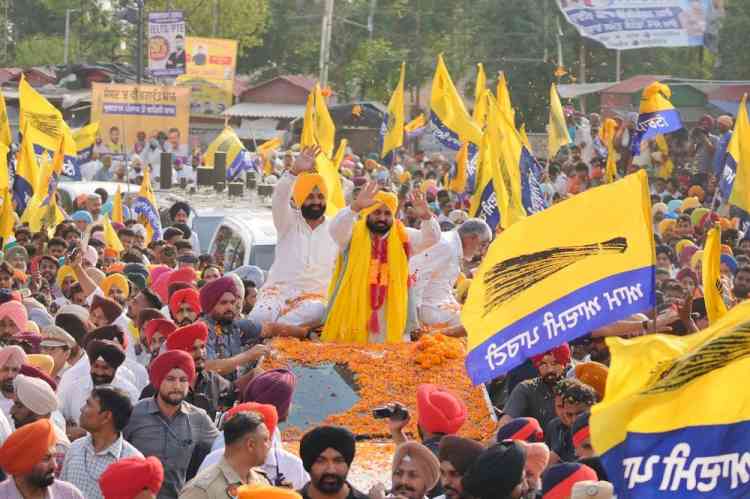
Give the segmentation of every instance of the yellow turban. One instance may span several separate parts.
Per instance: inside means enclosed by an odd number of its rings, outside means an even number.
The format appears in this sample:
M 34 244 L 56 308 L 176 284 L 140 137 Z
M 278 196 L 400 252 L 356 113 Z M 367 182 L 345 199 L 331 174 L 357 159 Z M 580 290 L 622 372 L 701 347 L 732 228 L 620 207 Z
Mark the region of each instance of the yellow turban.
M 56 283 L 58 288 L 62 288 L 62 284 L 63 284 L 66 278 L 71 277 L 75 280 L 73 281 L 77 283 L 77 279 L 72 267 L 68 265 L 64 265 L 58 270 L 56 278 Z
M 111 288 L 117 288 L 121 290 L 125 296 L 129 296 L 129 285 L 126 277 L 122 274 L 116 273 L 117 274 L 112 274 L 106 277 L 101 281 L 100 286 L 105 296 L 109 296 Z
M 675 246 L 675 250 L 677 255 L 681 254 L 683 249 L 688 246 L 695 246 L 695 245 L 691 240 L 685 239 L 681 239 L 683 240 L 678 241 Z
M 672 219 L 665 219 L 658 223 L 658 231 L 660 235 L 664 236 L 668 232 L 672 230 L 676 224 L 676 220 Z
M 362 210 L 363 217 L 367 217 L 371 213 L 377 209 L 382 205 L 385 205 L 391 212 L 395 218 L 398 208 L 398 199 L 396 195 L 392 193 L 380 191 L 373 197 L 377 202 L 373 205 L 367 208 Z
M 690 262 L 690 268 L 695 271 L 697 268 L 698 263 L 702 262 L 703 250 L 697 250 L 692 256 Z
M 247 485 L 242 485 L 237 490 L 237 499 L 301 499 L 301 495 L 290 489 L 267 486 Z
M 411 176 L 410 172 L 406 171 L 399 176 L 399 180 L 402 184 L 405 183 L 406 183 L 411 180 Z
M 731 256 L 733 256 L 733 252 L 732 248 L 728 245 L 726 244 L 722 244 L 721 247 L 721 254 L 725 254 Z
M 31 321 L 27 321 L 23 332 L 32 333 L 33 333 L 37 335 L 41 335 L 39 327 L 36 323 Z
M 701 206 L 699 199 L 693 196 L 685 198 L 681 206 L 680 211 L 684 213 L 686 210 L 697 208 Z
M 293 189 L 292 197 L 297 207 L 301 207 L 304 202 L 313 190 L 316 186 L 324 196 L 327 195 L 327 191 L 324 179 L 321 175 L 314 173 L 304 173 L 297 176 Z
M 51 374 L 54 367 L 54 359 L 50 355 L 42 354 L 31 354 L 27 356 L 26 363 L 31 366 L 36 368 L 48 375 Z

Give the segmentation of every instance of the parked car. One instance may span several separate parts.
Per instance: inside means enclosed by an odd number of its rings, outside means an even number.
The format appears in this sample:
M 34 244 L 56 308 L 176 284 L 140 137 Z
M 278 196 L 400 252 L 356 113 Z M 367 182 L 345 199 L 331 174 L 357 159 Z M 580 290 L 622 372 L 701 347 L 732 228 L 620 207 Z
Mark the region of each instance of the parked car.
M 218 263 L 222 263 L 226 273 L 243 265 L 255 265 L 266 271 L 270 269 L 275 257 L 275 248 L 277 240 L 277 234 L 272 219 L 270 210 L 249 211 L 242 213 L 234 213 L 226 215 L 215 227 L 208 251 Z M 210 215 L 199 214 L 196 220 L 203 221 L 209 219 Z M 200 225 L 197 229 L 200 237 Z

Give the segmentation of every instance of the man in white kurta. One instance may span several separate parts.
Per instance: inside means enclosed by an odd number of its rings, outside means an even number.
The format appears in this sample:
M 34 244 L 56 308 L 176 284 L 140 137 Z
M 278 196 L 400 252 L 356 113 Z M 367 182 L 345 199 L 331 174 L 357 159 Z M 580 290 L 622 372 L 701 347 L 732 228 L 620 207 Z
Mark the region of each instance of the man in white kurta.
M 277 241 L 275 259 L 265 284 L 258 293 L 256 303 L 248 318 L 254 322 L 287 324 L 292 326 L 317 325 L 321 323 L 325 312 L 327 293 L 337 254 L 337 247 L 329 233 L 329 220 L 325 217 L 326 205 L 326 190 L 323 178 L 312 172 L 315 155 L 314 149 L 306 149 L 299 156 L 290 170 L 283 175 L 276 185 L 272 201 L 273 220 L 277 231 Z
M 440 242 L 410 260 L 410 273 L 415 276 L 414 294 L 419 319 L 422 324 L 434 328 L 460 328 L 460 314 L 461 306 L 456 299 L 453 290 L 461 271 L 463 259 L 469 261 L 486 250 L 492 236 L 491 229 L 483 219 L 473 218 L 465 222 L 456 229 L 442 234 Z

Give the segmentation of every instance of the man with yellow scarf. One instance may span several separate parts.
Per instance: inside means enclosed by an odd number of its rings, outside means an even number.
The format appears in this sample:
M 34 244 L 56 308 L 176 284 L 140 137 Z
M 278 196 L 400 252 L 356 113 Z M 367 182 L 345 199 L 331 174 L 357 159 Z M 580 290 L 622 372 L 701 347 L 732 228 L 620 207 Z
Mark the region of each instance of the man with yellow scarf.
M 270 269 L 266 282 L 258 293 L 256 304 L 247 318 L 257 323 L 287 325 L 273 331 L 264 327 L 265 335 L 281 334 L 299 336 L 322 324 L 325 312 L 327 291 L 336 259 L 337 248 L 329 232 L 329 220 L 325 217 L 326 207 L 326 185 L 322 177 L 314 172 L 314 162 L 321 149 L 309 146 L 303 150 L 288 171 L 284 173 L 275 187 L 272 202 L 272 215 L 278 236 L 274 262 Z
M 415 192 L 411 199 L 416 215 L 422 220 L 420 230 L 408 228 L 397 218 L 398 200 L 395 194 L 379 191 L 377 183 L 369 182 L 349 207 L 342 209 L 331 222 L 330 231 L 340 250 L 330 289 L 328 313 L 322 335 L 323 341 L 369 343 L 402 342 L 416 320 L 414 310 L 410 310 L 409 289 L 411 282 L 409 274 L 409 259 L 412 254 L 418 254 L 437 243 L 440 238 L 440 229 L 421 192 Z

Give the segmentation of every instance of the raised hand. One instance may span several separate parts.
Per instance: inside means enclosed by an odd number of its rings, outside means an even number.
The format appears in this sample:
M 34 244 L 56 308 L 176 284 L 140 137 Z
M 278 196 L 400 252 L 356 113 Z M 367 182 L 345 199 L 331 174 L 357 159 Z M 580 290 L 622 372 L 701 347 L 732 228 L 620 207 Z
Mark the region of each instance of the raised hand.
M 409 197 L 415 212 L 418 217 L 423 220 L 427 220 L 432 217 L 432 213 L 427 202 L 424 194 L 420 191 L 416 190 L 411 193 Z
M 292 173 L 295 175 L 313 170 L 315 167 L 315 159 L 321 151 L 320 147 L 316 145 L 317 146 L 309 146 L 304 148 L 295 160 L 292 166 Z
M 352 203 L 351 208 L 354 212 L 358 212 L 376 204 L 375 197 L 379 190 L 378 183 L 370 181 L 362 188 L 357 197 Z

